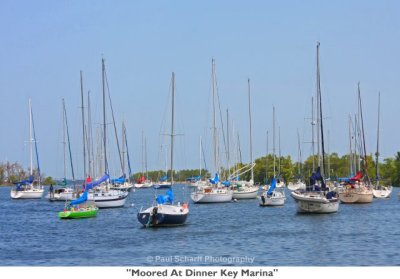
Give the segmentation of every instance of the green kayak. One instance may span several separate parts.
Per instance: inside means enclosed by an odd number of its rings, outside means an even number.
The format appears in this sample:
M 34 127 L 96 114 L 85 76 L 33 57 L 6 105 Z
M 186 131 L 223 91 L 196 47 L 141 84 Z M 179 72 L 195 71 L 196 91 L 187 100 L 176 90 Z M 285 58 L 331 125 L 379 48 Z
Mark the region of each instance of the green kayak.
M 96 217 L 98 209 L 97 207 L 86 207 L 77 209 L 69 210 L 65 210 L 58 213 L 58 217 L 61 219 L 74 219 L 87 218 Z

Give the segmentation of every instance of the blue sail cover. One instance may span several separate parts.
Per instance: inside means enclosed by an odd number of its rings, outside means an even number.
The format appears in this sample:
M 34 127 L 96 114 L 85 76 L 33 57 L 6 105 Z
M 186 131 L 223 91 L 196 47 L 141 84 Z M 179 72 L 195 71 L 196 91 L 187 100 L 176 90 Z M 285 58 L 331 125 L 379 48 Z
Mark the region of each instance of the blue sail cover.
M 311 174 L 313 175 L 310 178 L 310 185 L 315 185 L 317 181 L 320 181 L 321 183 L 322 188 L 325 188 L 325 183 L 323 177 L 322 178 L 320 167 L 318 167 L 316 172 Z M 318 189 L 316 188 L 316 190 L 320 190 Z
M 162 182 L 167 180 L 168 178 L 168 176 L 166 175 L 162 177 L 158 180 L 160 180 Z
M 121 177 L 113 179 L 111 179 L 111 183 L 116 184 L 123 184 L 126 180 L 125 176 L 121 176 Z
M 185 180 L 188 181 L 195 182 L 200 180 L 201 178 L 201 176 L 193 176 L 189 177 Z
M 29 179 L 13 183 L 16 184 L 18 186 L 27 185 L 33 183 L 33 176 L 30 176 Z
M 173 203 L 174 197 L 174 195 L 172 189 L 169 189 L 166 193 L 166 195 L 159 195 L 156 199 L 156 200 L 158 204 Z
M 222 182 L 221 182 L 224 186 L 228 187 L 232 184 L 231 183 L 230 181 L 224 181 Z
M 271 184 L 268 190 L 267 195 L 272 195 L 272 194 L 276 187 L 276 180 L 274 177 L 271 182 Z
M 79 198 L 70 202 L 70 205 L 76 205 L 81 204 L 87 201 L 88 197 L 88 193 L 86 190 Z
M 91 183 L 86 184 L 85 189 L 85 191 L 87 191 L 99 185 L 104 182 L 108 179 L 109 179 L 109 176 L 106 172 L 99 180 L 91 182 Z
M 209 180 L 211 184 L 217 184 L 219 181 L 219 177 L 218 173 L 216 173 L 214 179 L 209 179 Z

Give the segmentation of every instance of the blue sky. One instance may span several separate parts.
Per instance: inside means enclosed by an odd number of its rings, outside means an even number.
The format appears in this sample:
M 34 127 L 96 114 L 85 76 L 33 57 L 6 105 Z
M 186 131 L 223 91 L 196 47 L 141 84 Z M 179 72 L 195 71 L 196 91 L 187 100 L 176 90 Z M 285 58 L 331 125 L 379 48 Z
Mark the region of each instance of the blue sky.
M 375 151 L 378 91 L 382 93 L 381 151 L 382 157 L 389 157 L 399 150 L 398 115 L 399 94 L 400 5 L 398 1 L 60 1 L 4 1 L 0 3 L 1 58 L 0 75 L 0 95 L 2 105 L 0 111 L 0 160 L 20 161 L 27 166 L 28 158 L 25 142 L 28 138 L 28 97 L 32 98 L 42 170 L 47 174 L 57 177 L 62 176 L 61 113 L 61 97 L 66 100 L 71 132 L 74 163 L 77 173 L 82 172 L 79 71 L 83 70 L 85 91 L 92 91 L 92 112 L 95 124 L 100 122 L 101 102 L 101 56 L 105 57 L 109 84 L 117 120 L 125 119 L 134 171 L 141 170 L 140 154 L 142 129 L 147 138 L 149 169 L 163 168 L 160 156 L 160 133 L 168 102 L 169 86 L 172 71 L 176 72 L 178 132 L 185 134 L 177 139 L 176 168 L 196 168 L 198 164 L 198 137 L 209 133 L 211 114 L 211 59 L 215 58 L 222 111 L 228 108 L 236 131 L 240 132 L 243 160 L 248 161 L 247 77 L 251 79 L 254 157 L 265 154 L 266 131 L 272 129 L 272 106 L 275 105 L 278 124 L 281 128 L 282 154 L 297 157 L 296 128 L 300 129 L 303 141 L 309 141 L 310 126 L 305 118 L 309 116 L 311 96 L 315 94 L 315 48 L 317 40 L 321 42 L 321 78 L 326 126 L 330 133 L 330 150 L 344 154 L 348 149 L 347 119 L 349 113 L 355 114 L 357 82 L 360 81 L 363 98 L 368 153 Z M 303 154 L 310 155 L 310 146 L 303 143 Z M 209 138 L 204 144 L 209 155 L 211 148 Z

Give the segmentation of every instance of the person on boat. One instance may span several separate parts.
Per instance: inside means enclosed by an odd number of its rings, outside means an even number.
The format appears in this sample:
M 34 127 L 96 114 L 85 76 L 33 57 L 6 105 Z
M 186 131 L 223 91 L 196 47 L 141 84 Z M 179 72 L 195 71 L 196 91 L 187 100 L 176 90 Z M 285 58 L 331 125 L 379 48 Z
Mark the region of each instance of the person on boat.
M 53 198 L 54 198 L 54 193 L 53 184 L 51 184 L 49 189 L 50 193 L 50 197 Z

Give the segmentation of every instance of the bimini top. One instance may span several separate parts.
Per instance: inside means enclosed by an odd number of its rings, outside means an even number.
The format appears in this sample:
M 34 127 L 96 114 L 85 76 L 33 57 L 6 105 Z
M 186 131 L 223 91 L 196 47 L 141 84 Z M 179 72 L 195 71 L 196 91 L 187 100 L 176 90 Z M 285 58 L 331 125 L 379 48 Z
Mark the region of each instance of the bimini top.
M 166 193 L 166 195 L 160 195 L 156 198 L 157 204 L 173 203 L 174 197 L 174 195 L 172 189 L 169 189 Z

